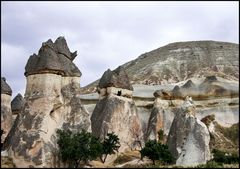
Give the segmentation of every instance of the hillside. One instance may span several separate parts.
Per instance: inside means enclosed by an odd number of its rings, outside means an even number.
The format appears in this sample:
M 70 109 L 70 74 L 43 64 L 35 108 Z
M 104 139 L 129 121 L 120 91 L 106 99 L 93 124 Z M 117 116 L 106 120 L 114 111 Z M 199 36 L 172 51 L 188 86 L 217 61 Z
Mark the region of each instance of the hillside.
M 172 43 L 141 55 L 136 59 L 126 63 L 122 65 L 125 69 L 129 77 L 131 84 L 159 85 L 175 83 L 186 80 L 190 78 L 196 78 L 205 77 L 210 75 L 214 75 L 230 80 L 239 80 L 239 45 L 233 43 L 213 41 L 190 41 L 188 42 L 180 42 Z M 82 94 L 91 93 L 95 91 L 99 80 L 97 80 L 81 89 Z

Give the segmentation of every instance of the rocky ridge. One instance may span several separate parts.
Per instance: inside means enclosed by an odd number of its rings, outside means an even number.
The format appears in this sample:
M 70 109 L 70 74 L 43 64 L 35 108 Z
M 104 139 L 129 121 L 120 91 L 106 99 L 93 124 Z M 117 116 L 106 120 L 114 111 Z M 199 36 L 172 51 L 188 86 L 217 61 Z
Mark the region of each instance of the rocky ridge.
M 138 58 L 126 63 L 122 65 L 129 77 L 131 84 L 161 85 L 175 83 L 186 80 L 190 78 L 200 78 L 213 75 L 221 77 L 230 80 L 239 80 L 239 45 L 233 43 L 214 41 L 190 41 L 186 42 L 181 42 L 171 43 L 167 45 L 141 55 Z M 96 81 L 82 88 L 82 93 L 91 93 L 95 91 L 99 80 Z

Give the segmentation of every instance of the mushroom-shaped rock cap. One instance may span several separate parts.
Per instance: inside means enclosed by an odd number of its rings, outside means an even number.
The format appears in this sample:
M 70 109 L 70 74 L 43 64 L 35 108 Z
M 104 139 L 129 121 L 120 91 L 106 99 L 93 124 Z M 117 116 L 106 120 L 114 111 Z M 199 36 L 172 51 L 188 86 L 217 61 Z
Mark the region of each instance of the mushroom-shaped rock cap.
M 193 80 L 189 80 L 181 87 L 186 89 L 190 88 L 195 87 L 195 84 L 191 81 Z
M 25 67 L 25 76 L 27 76 L 33 74 L 52 73 L 56 74 L 60 74 L 64 76 L 76 76 L 80 77 L 81 76 L 81 72 L 80 71 L 73 62 L 72 62 L 77 55 L 77 52 L 71 53 L 67 45 L 67 43 L 64 37 L 60 37 L 55 40 L 54 44 L 50 38 L 47 42 L 42 43 L 42 45 L 38 53 L 38 55 L 35 54 L 31 55 Z
M 25 101 L 21 94 L 19 92 L 18 95 L 12 100 L 11 105 L 12 112 L 19 111 L 22 109 Z
M 112 71 L 109 69 L 106 71 L 104 73 L 99 82 L 99 83 L 98 87 L 101 88 L 114 87 L 126 89 L 130 90 L 134 90 L 133 89 L 132 85 L 131 85 L 127 74 L 122 66 L 119 66 L 118 68 Z
M 12 90 L 8 84 L 7 83 L 5 77 L 1 77 L 1 94 L 5 94 L 12 95 Z
M 213 75 L 214 76 L 207 76 L 204 81 L 203 83 L 209 83 L 218 81 L 217 77 Z

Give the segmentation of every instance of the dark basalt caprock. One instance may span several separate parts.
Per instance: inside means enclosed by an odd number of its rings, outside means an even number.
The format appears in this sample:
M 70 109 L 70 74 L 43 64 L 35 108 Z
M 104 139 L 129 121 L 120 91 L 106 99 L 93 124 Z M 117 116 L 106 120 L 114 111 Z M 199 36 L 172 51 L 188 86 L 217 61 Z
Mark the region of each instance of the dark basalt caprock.
M 22 109 L 24 105 L 25 100 L 24 99 L 20 93 L 18 93 L 18 95 L 12 100 L 11 105 L 12 113 L 14 114 L 18 114 Z
M 5 77 L 1 77 L 1 94 L 5 94 L 12 95 L 12 90 L 8 84 L 7 83 Z
M 47 42 L 42 43 L 42 47 L 40 49 L 37 56 L 36 54 L 31 55 L 25 67 L 25 76 L 36 74 L 50 73 L 59 74 L 63 76 L 75 76 L 79 77 L 82 75 L 80 71 L 73 62 L 72 62 L 77 55 L 77 51 L 71 53 L 67 45 L 67 43 L 64 37 L 60 37 L 55 40 L 54 44 L 50 38 Z
M 106 71 L 104 73 L 99 82 L 99 83 L 98 87 L 101 88 L 114 87 L 126 89 L 131 90 L 133 90 L 133 88 L 131 84 L 130 83 L 128 76 L 123 67 L 119 66 L 118 68 L 112 71 L 109 69 Z
M 180 87 L 186 89 L 190 88 L 195 87 L 195 84 L 191 81 L 193 80 L 189 80 L 182 86 Z

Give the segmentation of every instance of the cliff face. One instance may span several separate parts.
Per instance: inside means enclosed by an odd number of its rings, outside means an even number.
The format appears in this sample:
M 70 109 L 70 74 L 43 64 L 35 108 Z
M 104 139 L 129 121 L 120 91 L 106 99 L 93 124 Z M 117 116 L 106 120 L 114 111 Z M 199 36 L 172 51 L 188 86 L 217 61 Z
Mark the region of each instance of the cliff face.
M 74 130 L 82 130 L 80 129 L 90 130 L 90 118 L 88 113 L 81 103 L 79 95 L 80 84 L 79 83 L 81 74 L 77 67 L 72 63 L 76 53 L 71 53 L 68 48 L 65 40 L 63 37 L 59 37 L 54 43 L 50 40 L 44 43 L 40 49 L 38 55 L 35 54 L 30 57 L 25 68 L 25 73 L 27 80 L 27 84 L 25 94 L 25 103 L 21 112 L 18 116 L 6 142 L 5 147 L 9 148 L 9 153 L 17 167 L 27 167 L 31 165 L 35 167 L 57 167 L 58 158 L 57 160 L 56 136 L 55 136 L 57 128 L 68 128 Z
M 176 165 L 191 166 L 206 163 L 210 158 L 210 151 L 209 147 L 210 137 L 209 132 L 205 124 L 195 117 L 196 111 L 194 105 L 191 98 L 187 98 L 179 110 L 176 114 L 171 126 L 168 137 L 167 142 L 169 149 L 173 155 L 176 159 Z
M 104 138 L 108 132 L 113 132 L 117 134 L 120 140 L 121 147 L 119 148 L 119 152 L 123 152 L 127 149 L 132 149 L 140 147 L 143 141 L 143 137 L 140 120 L 138 116 L 137 110 L 135 105 L 131 97 L 132 93 L 131 89 L 132 87 L 129 82 L 126 74 L 123 68 L 119 68 L 120 71 L 116 74 L 109 70 L 104 73 L 100 81 L 99 88 L 99 92 L 100 98 L 95 107 L 91 116 L 92 132 L 96 137 Z M 120 83 L 113 83 L 109 85 L 102 85 L 105 79 L 108 79 L 108 82 L 120 82 L 123 84 L 116 86 Z M 113 73 L 116 76 L 112 76 Z
M 12 119 L 11 103 L 11 99 L 12 91 L 10 87 L 7 83 L 5 78 L 3 76 L 1 79 L 1 130 L 3 130 L 3 133 L 1 137 L 1 143 L 3 143 L 10 130 L 12 126 L 13 118 Z

